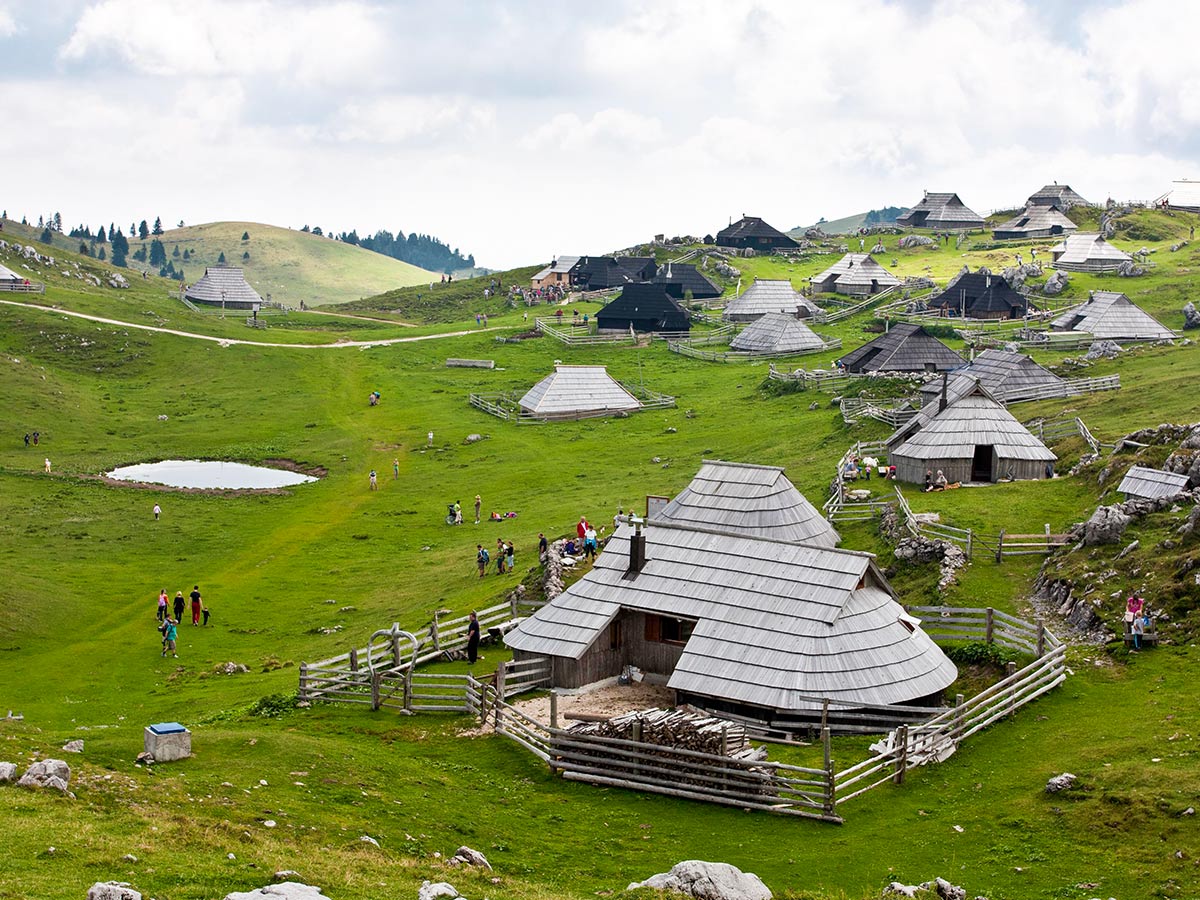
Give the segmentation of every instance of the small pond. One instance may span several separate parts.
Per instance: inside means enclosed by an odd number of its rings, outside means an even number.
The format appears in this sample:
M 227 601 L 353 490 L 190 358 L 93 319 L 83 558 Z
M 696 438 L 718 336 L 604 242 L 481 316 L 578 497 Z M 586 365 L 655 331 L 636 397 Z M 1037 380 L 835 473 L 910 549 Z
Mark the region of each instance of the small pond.
M 107 477 L 124 481 L 156 484 L 180 488 L 207 489 L 265 489 L 285 487 L 316 481 L 315 477 L 292 471 L 223 461 L 181 460 L 165 460 L 158 462 L 124 466 L 107 473 Z

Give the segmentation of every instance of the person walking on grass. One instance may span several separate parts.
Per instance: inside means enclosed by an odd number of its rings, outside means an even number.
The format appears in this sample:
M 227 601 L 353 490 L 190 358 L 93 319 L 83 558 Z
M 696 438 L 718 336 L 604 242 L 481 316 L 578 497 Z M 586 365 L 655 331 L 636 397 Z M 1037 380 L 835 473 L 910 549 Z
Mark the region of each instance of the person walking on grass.
M 165 621 L 168 615 L 168 596 L 167 591 L 164 587 L 160 593 L 158 598 L 157 613 L 157 619 L 160 625 Z
M 476 494 L 474 500 L 474 511 L 475 515 L 474 522 L 476 525 L 480 523 L 481 503 L 481 495 Z
M 469 619 L 467 629 L 468 640 L 467 647 L 467 655 L 469 664 L 475 664 L 478 659 L 478 650 L 480 642 L 480 627 L 477 618 L 476 612 L 472 611 L 469 615 Z
M 394 458 L 393 463 L 394 480 L 398 480 L 399 470 L 399 463 L 398 458 Z
M 196 584 L 190 595 L 191 602 L 192 626 L 198 626 L 200 622 L 201 611 L 203 606 L 200 592 Z
M 373 491 L 377 490 L 377 474 L 375 470 L 370 470 L 369 475 L 369 489 Z
M 173 604 L 174 619 L 178 622 L 182 620 L 185 607 L 185 600 L 182 590 L 176 592 L 177 593 L 174 599 Z
M 25 433 L 24 438 L 24 444 L 27 449 L 30 446 L 31 438 L 29 433 Z
M 52 467 L 51 461 L 48 457 L 44 459 L 44 470 L 47 474 L 51 473 Z
M 163 636 L 163 645 L 161 656 L 164 658 L 169 650 L 174 658 L 178 658 L 177 649 L 177 620 L 168 617 L 164 624 L 162 632 Z
M 594 561 L 596 556 L 597 544 L 597 534 L 594 528 L 589 523 L 584 535 L 584 551 L 586 556 Z
M 489 560 L 489 553 L 481 544 L 477 544 L 477 566 L 480 579 L 485 576 L 487 567 Z
M 155 521 L 159 521 L 161 514 L 161 509 L 160 505 L 156 503 L 153 507 L 153 516 Z M 164 593 L 165 595 L 165 588 Z

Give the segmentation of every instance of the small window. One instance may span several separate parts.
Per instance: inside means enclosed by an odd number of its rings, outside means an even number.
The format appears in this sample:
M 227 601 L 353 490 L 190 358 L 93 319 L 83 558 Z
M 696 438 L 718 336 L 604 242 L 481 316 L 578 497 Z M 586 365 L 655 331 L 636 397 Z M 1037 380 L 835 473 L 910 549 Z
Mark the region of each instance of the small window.
M 609 641 L 611 650 L 615 650 L 620 649 L 623 645 L 622 624 L 620 620 L 614 620 L 609 627 Z
M 646 618 L 645 639 L 649 642 L 676 643 L 685 643 L 692 635 L 695 623 L 691 621 L 671 617 L 648 614 Z
M 910 633 L 915 633 L 915 627 L 914 623 L 903 617 L 897 619 L 901 625 Z

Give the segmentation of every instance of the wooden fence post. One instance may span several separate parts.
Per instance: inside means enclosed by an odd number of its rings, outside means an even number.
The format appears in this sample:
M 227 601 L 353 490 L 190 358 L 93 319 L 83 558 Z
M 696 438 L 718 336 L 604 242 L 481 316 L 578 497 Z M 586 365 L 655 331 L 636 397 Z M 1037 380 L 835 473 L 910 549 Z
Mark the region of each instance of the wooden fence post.
M 1037 640 L 1037 658 L 1039 659 L 1043 657 L 1045 653 L 1046 629 L 1043 621 L 1040 618 L 1035 620 L 1038 631 Z
M 907 765 L 908 743 L 908 725 L 900 725 L 895 732 L 895 740 L 897 745 L 895 749 L 894 771 L 893 782 L 898 785 L 903 784 Z
M 550 726 L 554 729 L 558 729 L 558 696 L 557 691 L 551 689 L 550 696 Z
M 955 697 L 955 711 L 954 724 L 952 732 L 952 736 L 955 744 L 959 742 L 962 733 L 964 729 L 964 715 L 963 711 L 964 695 L 960 693 Z
M 359 672 L 359 662 L 357 649 L 352 648 L 349 653 L 349 663 L 351 672 Z
M 308 664 L 303 662 L 300 664 L 299 679 L 299 700 L 309 701 L 308 692 Z
M 518 596 L 515 590 L 510 597 L 511 618 L 516 619 L 518 616 Z
M 373 710 L 378 710 L 381 704 L 380 693 L 380 685 L 381 673 L 373 669 L 370 672 L 370 678 L 371 700 Z
M 1046 541 L 1046 552 L 1048 553 L 1052 552 L 1051 539 L 1051 529 L 1049 523 L 1044 523 L 1044 529 Z
M 501 663 L 496 670 L 497 701 L 504 701 L 506 698 L 506 686 L 505 682 L 506 676 L 506 668 L 504 663 Z
M 973 550 L 973 529 L 967 529 L 966 555 L 969 560 L 972 556 Z
M 632 723 L 631 732 L 631 741 L 639 744 L 642 740 L 642 721 L 636 717 Z M 634 777 L 641 776 L 640 757 L 640 750 L 634 755 L 632 768 Z
M 1005 534 L 1005 530 L 1001 529 L 998 536 L 997 546 L 995 559 L 998 564 L 1002 562 L 1003 556 L 1003 545 Z
M 835 792 L 835 786 L 831 748 L 831 739 L 830 730 L 823 726 L 821 734 L 823 749 L 824 768 L 825 772 L 824 809 L 826 815 L 833 816 L 835 812 L 836 801 Z
M 994 629 L 994 611 L 992 607 L 987 607 L 986 613 L 985 640 L 987 644 L 993 643 Z
M 440 652 L 440 648 L 439 617 L 439 612 L 435 611 L 433 620 L 431 624 L 430 633 L 431 638 L 435 652 Z
M 1015 715 L 1016 707 L 1016 690 L 1015 685 L 1010 685 L 1008 689 L 1009 697 L 1009 710 L 1008 714 L 1010 718 Z M 1011 661 L 1006 664 L 1006 679 L 1012 678 L 1016 672 L 1016 663 Z
M 402 652 L 400 642 L 400 634 L 399 623 L 394 623 L 391 632 L 391 646 L 394 662 L 394 667 L 399 668 L 402 664 Z
M 413 666 L 411 665 L 404 670 L 403 677 L 403 701 L 405 710 L 411 712 L 413 701 L 413 685 L 412 681 L 413 675 Z
M 494 729 L 497 734 L 504 734 L 503 708 L 504 706 L 502 696 L 498 694 L 493 701 L 494 721 Z

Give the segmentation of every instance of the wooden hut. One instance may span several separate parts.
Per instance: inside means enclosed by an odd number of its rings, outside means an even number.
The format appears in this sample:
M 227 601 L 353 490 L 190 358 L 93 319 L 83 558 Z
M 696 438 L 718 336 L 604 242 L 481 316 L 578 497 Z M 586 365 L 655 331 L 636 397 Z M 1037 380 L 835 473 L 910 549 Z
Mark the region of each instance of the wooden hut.
M 518 402 L 521 414 L 547 420 L 568 420 L 632 412 L 641 408 L 642 404 L 608 373 L 604 365 L 562 365 L 555 365 L 555 371 L 534 385 Z
M 869 254 L 863 253 L 848 253 L 838 261 L 818 275 L 811 277 L 810 281 L 815 292 L 832 293 L 863 297 L 870 296 L 900 284 L 899 279 L 890 273 Z
M 1133 466 L 1128 470 L 1117 490 L 1124 495 L 1126 500 L 1137 499 L 1155 500 L 1173 497 L 1188 489 L 1189 477 L 1186 473 L 1177 473 L 1140 466 Z
M 236 310 L 256 310 L 262 307 L 262 297 L 247 283 L 240 267 L 220 265 L 206 268 L 204 275 L 189 287 L 185 289 L 185 296 L 190 302 Z
M 1154 206 L 1164 206 L 1173 209 L 1196 213 L 1200 213 L 1200 181 L 1194 180 L 1183 179 L 1172 182 L 1170 190 L 1154 201 Z
M 841 703 L 828 709 L 831 720 L 844 713 L 847 705 L 904 704 L 934 705 L 957 676 L 955 666 L 905 611 L 871 555 L 654 521 L 640 531 L 626 523 L 617 529 L 589 572 L 505 636 L 517 659 L 549 659 L 552 687 L 577 688 L 617 677 L 626 665 L 639 667 L 648 681 L 664 683 L 675 691 L 677 701 L 786 728 L 820 716 L 824 698 Z M 858 723 L 870 720 L 865 711 Z
M 1172 331 L 1134 304 L 1124 293 L 1108 291 L 1091 291 L 1087 302 L 1068 310 L 1051 322 L 1051 331 L 1070 331 L 1088 334 L 1098 339 L 1125 341 L 1170 340 L 1177 336 Z
M 1011 287 L 1002 277 L 983 272 L 970 273 L 965 272 L 953 279 L 943 291 L 927 300 L 929 308 L 938 310 L 947 315 L 979 319 L 1019 319 L 1026 315 L 1029 305 L 1026 297 Z
M 938 403 L 916 427 L 910 421 L 888 440 L 888 460 L 896 469 L 897 479 L 922 484 L 927 472 L 943 472 L 949 482 L 991 482 L 1010 479 L 1023 480 L 1041 479 L 1049 476 L 1057 457 L 976 381 L 957 398 L 939 398 Z
M 693 265 L 667 263 L 666 265 L 658 267 L 651 281 L 655 284 L 661 285 L 671 296 L 679 300 L 693 299 L 698 300 L 712 299 L 721 295 L 722 291 L 710 281 Z
M 967 379 L 979 382 L 995 398 L 1006 404 L 1027 399 L 1066 396 L 1071 392 L 1066 381 L 1044 368 L 1027 355 L 1000 349 L 986 349 L 966 365 L 949 373 L 950 380 Z M 942 390 L 942 380 L 926 383 L 921 389 L 922 409 L 935 403 Z
M 1116 271 L 1122 263 L 1132 261 L 1132 257 L 1110 244 L 1099 233 L 1081 233 L 1077 232 L 1051 248 L 1052 263 L 1055 268 L 1071 271 L 1096 273 Z
M 984 218 L 967 207 L 955 193 L 935 193 L 925 192 L 922 201 L 908 210 L 896 219 L 897 224 L 904 227 L 927 228 L 938 230 L 960 230 L 984 227 Z
M 716 237 L 717 246 L 764 251 L 769 251 L 779 248 L 796 248 L 799 244 L 786 234 L 773 227 L 760 218 L 744 216 L 740 220 L 719 231 Z
M 653 274 L 653 260 L 648 258 L 595 256 L 583 256 L 571 268 L 569 274 L 571 284 L 581 290 L 587 291 L 604 290 L 647 281 Z
M 960 367 L 966 362 L 960 356 L 919 326 L 907 323 L 896 323 L 884 334 L 842 357 L 842 365 L 848 372 L 857 374 L 874 371 L 895 372 L 944 372 Z
M 1052 205 L 1041 205 L 1029 204 L 1020 214 L 993 228 L 993 236 L 996 240 L 1025 239 L 1054 237 L 1077 232 L 1078 226 L 1062 212 L 1059 207 Z
M 1060 211 L 1065 211 L 1074 206 L 1085 206 L 1091 204 L 1068 185 L 1049 184 L 1030 195 L 1025 206 L 1057 207 Z
M 596 318 L 599 329 L 644 332 L 687 332 L 690 328 L 690 317 L 688 312 L 659 284 L 628 284 L 621 294 L 597 313 Z
M 579 260 L 579 256 L 560 256 L 553 260 L 551 264 L 547 266 L 534 275 L 531 280 L 532 289 L 539 289 L 557 285 L 568 289 L 571 284 L 571 271 Z
M 686 488 L 652 518 L 654 522 L 666 521 L 676 525 L 724 531 L 749 536 L 834 548 L 840 541 L 840 536 L 818 510 L 795 487 L 780 467 L 711 460 L 703 460 L 700 470 Z
M 789 280 L 756 279 L 753 284 L 739 296 L 729 301 L 721 317 L 727 322 L 751 322 L 769 313 L 783 313 L 802 318 L 818 315 L 821 311 L 818 306 L 793 288 Z
M 784 313 L 772 313 L 763 316 L 748 326 L 731 341 L 730 347 L 733 351 L 768 354 L 799 354 L 817 352 L 827 348 L 826 341 L 795 316 Z

